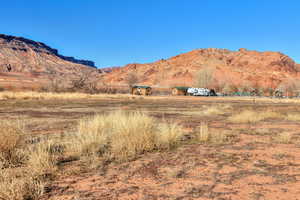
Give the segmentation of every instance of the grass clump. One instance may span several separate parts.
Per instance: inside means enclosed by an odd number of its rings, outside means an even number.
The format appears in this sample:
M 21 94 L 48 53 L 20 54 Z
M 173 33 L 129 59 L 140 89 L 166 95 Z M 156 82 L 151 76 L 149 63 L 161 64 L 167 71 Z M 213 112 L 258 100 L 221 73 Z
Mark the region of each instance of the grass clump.
M 44 155 L 39 155 L 41 151 L 30 151 L 25 141 L 25 131 L 22 124 L 18 121 L 11 122 L 7 121 L 1 121 L 0 124 L 0 199 L 6 200 L 10 200 L 37 199 L 41 196 L 44 190 L 44 179 L 40 177 L 41 173 L 39 174 L 36 173 L 36 166 L 37 160 L 34 162 L 32 162 L 33 158 L 38 155 L 39 157 L 44 159 Z
M 37 144 L 31 147 L 28 151 L 28 156 L 27 165 L 30 166 L 32 172 L 37 176 L 41 176 L 49 174 L 51 174 L 55 171 L 56 165 L 55 161 L 55 157 L 52 146 L 53 143 L 50 139 L 49 141 L 44 141 Z
M 83 119 L 79 121 L 78 131 L 70 144 L 70 148 L 79 156 L 93 155 L 104 156 L 120 161 L 126 161 L 134 158 L 139 154 L 157 149 L 169 149 L 175 146 L 183 135 L 182 128 L 176 124 L 168 124 L 160 123 L 153 118 L 141 112 L 126 113 L 121 111 L 117 111 L 104 115 L 97 115 L 89 118 Z
M 6 121 L 1 121 L 0 124 L 0 160 L 2 167 L 6 167 L 18 165 L 24 161 L 24 157 L 25 157 L 23 153 L 22 148 L 24 146 L 24 142 L 23 138 L 24 134 L 24 130 L 20 122 L 17 121 L 14 123 Z
M 291 113 L 286 116 L 285 117 L 286 120 L 291 121 L 300 121 L 300 114 L 296 113 L 293 114 Z
M 254 123 L 265 120 L 266 119 L 277 119 L 282 117 L 283 116 L 279 113 L 271 111 L 264 111 L 258 112 L 250 110 L 245 110 L 240 113 L 234 115 L 228 118 L 229 121 L 235 123 Z
M 215 145 L 221 144 L 225 144 L 232 143 L 236 137 L 236 135 L 229 131 L 225 131 L 213 130 L 213 131 L 209 129 L 207 123 L 201 123 L 201 125 L 198 129 L 195 134 L 195 138 L 197 142 L 208 144 L 217 144 Z
M 277 134 L 274 138 L 273 136 L 273 140 L 278 143 L 284 144 L 288 144 L 292 143 L 292 138 L 293 134 L 290 132 L 284 132 Z
M 22 171 L 16 172 L 16 170 L 8 169 L 4 169 L 0 171 L 0 199 L 7 200 L 19 200 L 30 199 L 34 200 L 37 199 L 43 194 L 44 190 L 44 182 L 40 180 L 33 175 L 29 173 L 30 169 L 27 169 L 27 173 L 26 171 Z

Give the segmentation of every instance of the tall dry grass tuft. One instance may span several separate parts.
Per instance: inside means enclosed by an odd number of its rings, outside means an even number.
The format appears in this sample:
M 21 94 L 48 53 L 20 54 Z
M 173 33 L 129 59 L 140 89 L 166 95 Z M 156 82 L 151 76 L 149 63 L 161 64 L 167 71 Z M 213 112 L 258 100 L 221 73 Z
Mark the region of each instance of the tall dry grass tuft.
M 155 119 L 141 112 L 126 113 L 121 111 L 117 111 L 104 115 L 97 115 L 93 117 L 80 120 L 79 122 L 78 131 L 69 144 L 69 149 L 77 155 L 81 156 L 92 155 L 104 156 L 120 161 L 125 161 L 134 158 L 139 154 L 156 149 L 162 149 L 166 148 L 168 149 L 176 145 L 179 141 L 183 134 L 183 132 L 179 125 L 172 124 L 170 125 L 158 123 Z
M 271 111 L 263 111 L 259 112 L 250 110 L 245 110 L 240 113 L 234 115 L 228 118 L 229 121 L 235 123 L 254 123 L 265 120 L 266 119 L 276 119 L 284 117 L 279 113 Z
M 29 199 L 36 200 L 42 195 L 44 191 L 44 183 L 32 175 L 25 171 L 16 172 L 16 170 L 8 169 L 4 169 L 0 170 L 0 199 L 7 200 L 20 200 Z M 30 168 L 26 170 L 30 171 Z
M 212 130 L 210 130 L 207 124 L 208 123 L 201 123 L 201 125 L 197 130 L 195 134 L 195 140 L 198 142 L 202 143 L 218 145 L 232 143 L 236 137 L 236 135 L 229 131 Z
M 157 146 L 161 149 L 171 149 L 177 146 L 182 138 L 183 134 L 183 128 L 177 124 L 176 123 L 170 124 L 164 123 L 159 125 L 159 132 L 157 136 L 156 141 Z
M 24 161 L 25 157 L 24 153 L 21 149 L 24 145 L 24 138 L 23 140 L 24 133 L 24 129 L 20 121 L 11 122 L 7 121 L 0 121 L 0 160 L 2 167 L 6 167 L 18 165 Z
M 37 176 L 42 176 L 47 174 L 51 174 L 55 171 L 56 167 L 54 152 L 52 151 L 53 141 L 49 140 L 50 141 L 44 141 L 34 145 L 28 150 L 28 156 L 27 165 L 30 166 L 32 173 L 33 173 Z
M 28 161 L 30 161 L 37 152 L 33 152 L 29 151 L 27 144 L 25 142 L 25 133 L 23 124 L 19 121 L 15 121 L 11 122 L 7 121 L 1 121 L 0 124 L 0 199 L 9 200 L 37 199 L 38 199 L 44 190 L 44 181 L 38 177 L 41 174 L 36 174 L 35 171 L 36 167 L 35 167 L 34 163 L 30 163 L 30 165 L 26 165 Z M 41 154 L 40 157 L 44 157 Z

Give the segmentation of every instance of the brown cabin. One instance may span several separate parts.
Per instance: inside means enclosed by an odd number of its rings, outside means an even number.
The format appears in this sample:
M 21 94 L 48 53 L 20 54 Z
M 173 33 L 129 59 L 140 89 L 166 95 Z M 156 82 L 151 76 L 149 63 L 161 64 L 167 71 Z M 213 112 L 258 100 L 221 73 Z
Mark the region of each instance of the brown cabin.
M 172 95 L 179 95 L 186 96 L 187 94 L 188 87 L 173 87 L 172 90 Z
M 132 86 L 131 89 L 131 94 L 134 95 L 139 95 L 148 96 L 152 94 L 152 88 L 148 86 Z

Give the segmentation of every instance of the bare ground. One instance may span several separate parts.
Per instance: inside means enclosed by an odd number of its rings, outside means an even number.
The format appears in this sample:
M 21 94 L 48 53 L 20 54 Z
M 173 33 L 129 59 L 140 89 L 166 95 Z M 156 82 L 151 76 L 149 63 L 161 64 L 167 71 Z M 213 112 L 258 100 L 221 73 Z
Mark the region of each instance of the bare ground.
M 196 127 L 202 122 L 207 122 L 210 128 L 217 130 L 229 130 L 236 133 L 238 137 L 233 143 L 220 145 L 199 144 L 191 141 L 183 141 L 183 145 L 169 152 L 155 152 L 142 155 L 136 160 L 124 163 L 107 163 L 99 159 L 98 165 L 92 167 L 87 163 L 72 160 L 61 163 L 59 173 L 47 187 L 47 192 L 42 199 L 84 199 L 88 200 L 97 199 L 213 199 L 221 200 L 238 199 L 251 199 L 255 200 L 272 199 L 300 199 L 300 122 L 293 122 L 282 119 L 270 119 L 252 124 L 241 124 L 228 122 L 227 118 L 233 114 L 248 109 L 259 111 L 269 110 L 278 112 L 282 114 L 293 113 L 299 113 L 300 109 L 298 104 L 288 103 L 273 103 L 269 101 L 256 101 L 249 99 L 214 98 L 174 97 L 137 97 L 119 98 L 110 98 L 79 100 L 51 100 L 14 100 L 0 101 L 0 119 L 8 119 L 12 120 L 21 119 L 26 122 L 30 137 L 53 136 L 61 137 L 65 133 L 75 131 L 77 120 L 81 117 L 119 109 L 128 110 L 141 110 L 161 120 L 178 122 L 184 126 L 187 132 L 187 137 L 192 137 Z M 215 106 L 230 105 L 231 109 L 223 114 L 215 115 L 202 115 L 201 113 L 206 106 Z M 276 134 L 287 131 L 293 134 L 293 141 L 288 144 L 275 143 L 272 139 Z

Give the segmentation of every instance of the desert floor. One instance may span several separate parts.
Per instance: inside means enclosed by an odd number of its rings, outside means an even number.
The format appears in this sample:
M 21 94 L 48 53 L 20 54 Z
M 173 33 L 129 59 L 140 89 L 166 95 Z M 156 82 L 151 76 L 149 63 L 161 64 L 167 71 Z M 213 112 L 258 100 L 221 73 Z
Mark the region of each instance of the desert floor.
M 102 98 L 53 100 L 9 99 L 0 101 L 0 119 L 25 121 L 28 137 L 63 137 L 67 133 L 76 131 L 76 124 L 80 118 L 96 114 L 104 114 L 115 110 L 136 111 L 142 111 L 162 121 L 173 123 L 178 123 L 184 127 L 186 134 L 182 140 L 182 144 L 171 150 L 144 153 L 133 160 L 122 163 L 84 160 L 66 160 L 60 163 L 58 172 L 47 185 L 42 199 L 79 200 L 105 199 L 109 200 L 118 199 L 135 199 L 140 200 L 163 199 L 186 200 L 190 199 L 243 200 L 269 200 L 273 199 L 290 200 L 300 199 L 300 104 L 296 101 L 290 101 L 266 99 L 211 97 L 157 97 L 117 96 L 100 97 Z M 200 143 L 192 139 L 198 127 L 204 123 L 208 124 L 209 130 L 215 133 L 230 132 L 233 136 L 229 143 Z M 254 119 L 263 113 L 273 112 L 274 116 L 264 118 L 255 122 L 245 122 L 237 120 L 230 120 L 230 117 L 239 114 L 246 110 L 254 111 L 257 115 Z

